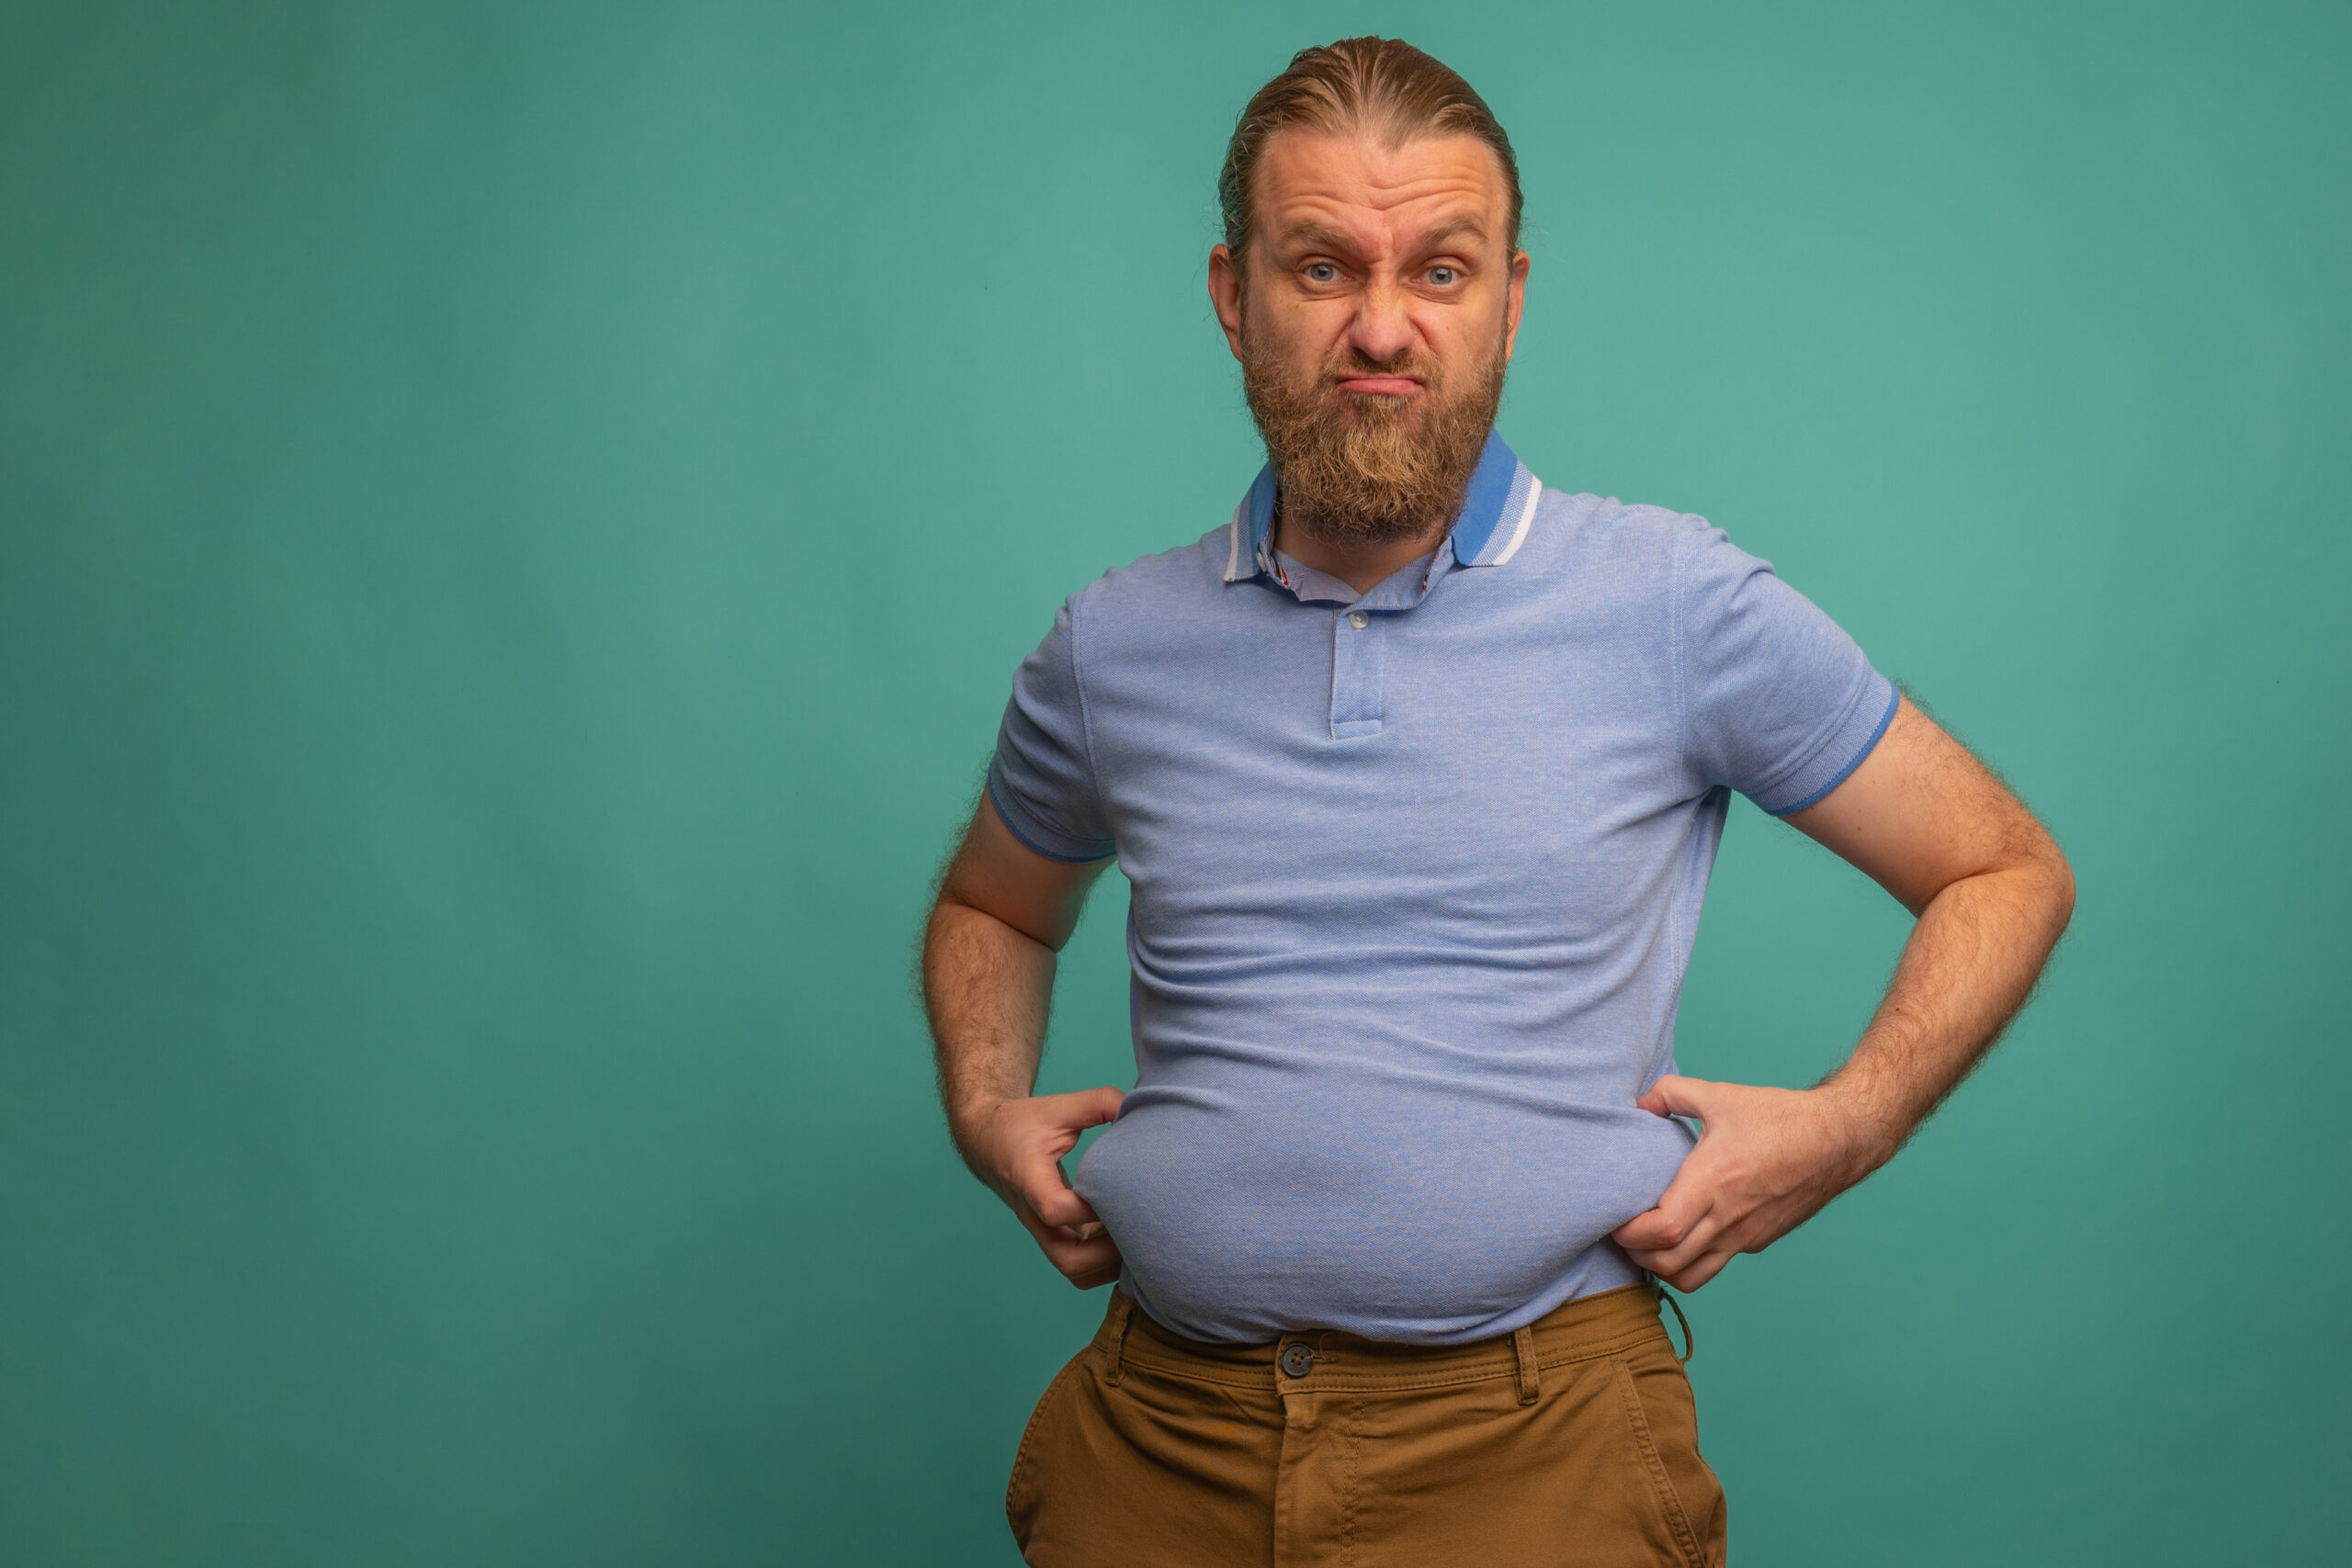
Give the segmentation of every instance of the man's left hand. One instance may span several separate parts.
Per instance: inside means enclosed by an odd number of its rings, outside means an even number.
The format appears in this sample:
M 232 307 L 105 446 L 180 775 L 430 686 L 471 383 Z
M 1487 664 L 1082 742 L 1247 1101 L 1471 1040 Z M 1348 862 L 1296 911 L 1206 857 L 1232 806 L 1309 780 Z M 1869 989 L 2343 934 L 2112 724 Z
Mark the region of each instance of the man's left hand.
M 1762 1088 L 1668 1076 L 1635 1102 L 1654 1114 L 1695 1117 L 1703 1133 L 1656 1207 L 1626 1222 L 1612 1234 L 1634 1261 L 1680 1291 L 1694 1291 L 1711 1280 L 1738 1252 L 1761 1252 L 1883 1163 L 1893 1153 L 1829 1088 L 1801 1090 Z

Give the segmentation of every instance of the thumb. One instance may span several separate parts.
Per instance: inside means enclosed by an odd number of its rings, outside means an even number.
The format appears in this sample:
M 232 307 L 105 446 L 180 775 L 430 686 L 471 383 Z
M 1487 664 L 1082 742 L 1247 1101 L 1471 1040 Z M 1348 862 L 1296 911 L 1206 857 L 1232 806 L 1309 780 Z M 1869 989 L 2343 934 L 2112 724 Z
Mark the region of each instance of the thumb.
M 1636 1107 L 1661 1117 L 1677 1115 L 1694 1117 L 1705 1122 L 1709 1118 L 1708 1106 L 1717 1099 L 1713 1092 L 1717 1086 L 1710 1081 L 1672 1075 L 1660 1078 L 1634 1102 Z
M 1115 1120 L 1124 1100 L 1124 1091 L 1113 1087 L 1104 1086 L 1091 1089 L 1079 1091 L 1065 1096 L 1072 1114 L 1067 1125 L 1080 1128 L 1094 1126 Z

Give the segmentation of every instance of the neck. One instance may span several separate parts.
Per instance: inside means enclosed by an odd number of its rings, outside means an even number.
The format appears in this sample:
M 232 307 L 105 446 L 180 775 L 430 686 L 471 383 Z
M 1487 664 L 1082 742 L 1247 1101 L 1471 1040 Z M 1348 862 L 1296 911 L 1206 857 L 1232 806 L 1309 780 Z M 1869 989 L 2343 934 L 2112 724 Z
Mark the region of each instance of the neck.
M 1288 522 L 1278 499 L 1270 531 L 1270 541 L 1294 559 L 1309 568 L 1342 581 L 1361 595 L 1409 563 L 1430 552 L 1445 536 L 1446 525 L 1437 524 L 1422 534 L 1394 540 L 1373 542 L 1330 540 Z

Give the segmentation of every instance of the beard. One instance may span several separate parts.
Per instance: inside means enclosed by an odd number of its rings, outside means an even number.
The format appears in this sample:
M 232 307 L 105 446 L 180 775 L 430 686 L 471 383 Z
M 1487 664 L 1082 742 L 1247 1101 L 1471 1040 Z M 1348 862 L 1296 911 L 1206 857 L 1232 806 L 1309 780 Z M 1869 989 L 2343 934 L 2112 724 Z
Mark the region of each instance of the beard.
M 1503 338 L 1459 387 L 1451 386 L 1438 363 L 1408 353 L 1376 363 L 1354 349 L 1343 350 L 1305 383 L 1285 375 L 1272 354 L 1252 341 L 1244 318 L 1244 394 L 1276 473 L 1282 518 L 1320 540 L 1340 545 L 1383 544 L 1436 535 L 1457 516 L 1499 406 L 1507 361 Z M 1342 375 L 1411 374 L 1422 378 L 1422 392 L 1409 398 L 1346 392 L 1337 385 Z

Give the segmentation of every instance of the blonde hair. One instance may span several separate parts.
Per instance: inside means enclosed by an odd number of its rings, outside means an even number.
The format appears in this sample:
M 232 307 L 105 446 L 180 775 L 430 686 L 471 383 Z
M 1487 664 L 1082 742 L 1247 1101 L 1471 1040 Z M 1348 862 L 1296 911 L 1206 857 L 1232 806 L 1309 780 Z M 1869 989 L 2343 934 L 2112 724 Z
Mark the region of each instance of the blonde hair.
M 1226 243 L 1238 257 L 1250 239 L 1254 170 L 1267 141 L 1277 131 L 1292 128 L 1326 131 L 1372 130 L 1394 145 L 1419 135 L 1465 134 L 1477 138 L 1494 152 L 1501 167 L 1508 197 L 1507 242 L 1516 251 L 1521 225 L 1521 192 L 1515 156 L 1507 134 L 1486 103 L 1463 77 L 1431 56 L 1400 40 L 1363 36 L 1300 51 L 1283 72 L 1260 88 L 1243 110 L 1231 135 L 1217 185 Z

